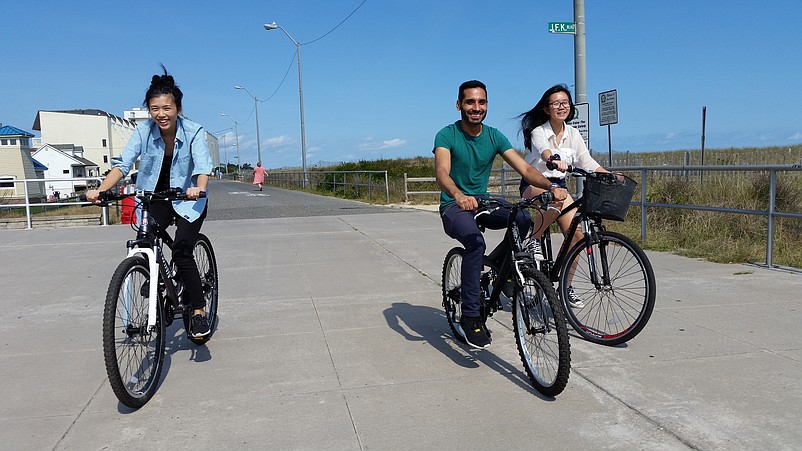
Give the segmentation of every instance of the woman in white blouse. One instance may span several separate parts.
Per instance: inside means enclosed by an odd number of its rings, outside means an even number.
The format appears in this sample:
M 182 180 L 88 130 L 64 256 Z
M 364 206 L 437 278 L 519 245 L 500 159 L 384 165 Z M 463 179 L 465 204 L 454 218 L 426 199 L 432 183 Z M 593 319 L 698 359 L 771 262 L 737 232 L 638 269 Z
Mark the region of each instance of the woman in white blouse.
M 575 117 L 576 111 L 568 87 L 562 84 L 553 86 L 546 91 L 534 108 L 520 116 L 525 145 L 529 151 L 526 160 L 537 169 L 555 185 L 566 189 L 565 173 L 570 165 L 589 171 L 602 172 L 609 172 L 593 159 L 579 131 L 565 122 Z M 543 259 L 538 240 L 544 231 L 557 217 L 557 211 L 550 210 L 545 212 L 533 235 L 532 249 L 537 259 Z M 544 189 L 529 185 L 522 181 L 520 189 L 522 197 L 528 198 L 542 193 Z M 559 218 L 558 223 L 564 235 L 567 235 L 574 213 L 567 213 Z M 569 195 L 563 202 L 555 202 L 555 206 L 559 209 L 572 203 L 574 199 Z M 578 230 L 573 236 L 572 245 L 583 238 L 582 231 Z M 547 161 L 556 164 L 556 169 L 550 171 L 546 165 Z

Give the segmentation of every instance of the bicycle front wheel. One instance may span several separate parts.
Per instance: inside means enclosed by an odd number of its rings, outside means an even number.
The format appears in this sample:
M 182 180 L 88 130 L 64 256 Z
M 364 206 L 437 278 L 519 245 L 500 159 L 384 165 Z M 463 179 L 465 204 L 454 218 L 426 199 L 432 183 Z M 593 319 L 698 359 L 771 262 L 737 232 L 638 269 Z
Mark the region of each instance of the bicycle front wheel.
M 646 255 L 634 241 L 618 233 L 605 231 L 599 233 L 590 250 L 586 248 L 585 241 L 578 242 L 569 252 L 560 272 L 560 293 L 568 322 L 585 339 L 594 343 L 611 346 L 626 342 L 640 333 L 647 323 L 654 308 L 656 293 L 654 272 Z
M 206 343 L 214 334 L 217 321 L 218 302 L 219 292 L 219 279 L 217 270 L 216 259 L 211 242 L 208 237 L 203 234 L 199 234 L 193 252 L 200 277 L 202 291 L 205 302 L 205 309 L 207 317 L 209 321 L 210 330 L 209 334 L 203 337 L 195 338 L 190 335 L 190 339 L 194 344 L 199 345 Z
M 157 301 L 155 328 L 148 328 L 149 286 L 150 274 L 147 260 L 139 256 L 132 256 L 123 260 L 116 270 L 109 285 L 105 302 L 103 325 L 103 347 L 106 370 L 112 390 L 122 404 L 134 408 L 139 408 L 149 401 L 157 389 L 163 365 L 165 345 L 164 327 L 161 300 Z
M 530 381 L 536 389 L 546 396 L 555 396 L 562 392 L 568 381 L 570 369 L 570 344 L 564 316 L 552 285 L 542 273 L 532 268 L 524 268 L 523 272 L 525 285 L 515 292 L 513 306 L 514 331 L 520 356 Z
M 461 308 L 461 285 L 462 287 L 461 274 L 462 264 L 464 249 L 460 247 L 454 247 L 447 254 L 444 261 L 442 275 L 443 305 L 450 328 L 455 338 L 461 342 L 465 343 L 465 339 L 459 331 L 459 323 L 462 315 Z

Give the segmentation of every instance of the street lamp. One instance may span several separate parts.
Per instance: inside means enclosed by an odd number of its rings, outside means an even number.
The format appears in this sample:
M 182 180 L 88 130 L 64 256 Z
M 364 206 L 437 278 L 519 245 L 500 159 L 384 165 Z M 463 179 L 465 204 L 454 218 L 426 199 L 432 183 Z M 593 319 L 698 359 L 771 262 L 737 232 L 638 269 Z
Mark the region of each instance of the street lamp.
M 302 152 L 303 184 L 304 189 L 307 185 L 308 181 L 307 176 L 306 153 L 305 127 L 304 116 L 304 107 L 302 83 L 301 56 L 301 44 L 294 39 L 292 37 L 284 28 L 274 22 L 263 25 L 265 30 L 281 29 L 284 33 L 297 47 L 297 59 L 299 83 L 300 113 L 301 134 Z
M 257 154 L 258 162 L 262 162 L 260 146 L 259 120 L 258 111 L 258 99 L 252 94 L 244 87 L 239 85 L 235 85 L 234 88 L 238 90 L 244 90 L 248 95 L 252 97 L 254 101 L 256 121 L 257 145 Z
M 222 111 L 219 115 L 228 117 L 234 122 L 235 130 L 235 138 L 236 144 L 235 144 L 237 152 L 237 162 L 238 170 L 237 172 L 238 180 L 241 179 L 240 161 L 238 139 L 238 122 L 234 120 L 230 116 L 223 112 Z

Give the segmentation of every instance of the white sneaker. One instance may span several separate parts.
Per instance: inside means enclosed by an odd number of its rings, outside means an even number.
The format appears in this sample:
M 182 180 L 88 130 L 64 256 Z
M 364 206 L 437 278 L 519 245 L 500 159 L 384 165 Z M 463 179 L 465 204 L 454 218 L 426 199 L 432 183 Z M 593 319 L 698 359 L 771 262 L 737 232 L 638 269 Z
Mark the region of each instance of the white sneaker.
M 566 291 L 568 296 L 569 303 L 572 308 L 580 309 L 586 306 L 585 305 L 581 298 L 576 294 L 572 286 L 569 286 Z
M 533 238 L 529 238 L 527 242 L 524 244 L 524 248 L 527 252 L 532 253 L 535 260 L 538 261 L 543 261 L 545 260 L 539 240 Z

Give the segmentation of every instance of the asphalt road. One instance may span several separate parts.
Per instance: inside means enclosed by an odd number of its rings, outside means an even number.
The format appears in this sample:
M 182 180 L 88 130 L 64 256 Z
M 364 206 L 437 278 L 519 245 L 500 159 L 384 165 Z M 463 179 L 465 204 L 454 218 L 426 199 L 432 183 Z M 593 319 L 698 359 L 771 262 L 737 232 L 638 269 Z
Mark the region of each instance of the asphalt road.
M 383 213 L 400 210 L 384 206 L 380 206 L 289 190 L 265 187 L 260 191 L 252 185 L 229 180 L 212 180 L 208 187 L 210 202 L 207 220 L 231 220 L 277 218 L 351 215 L 356 214 Z

